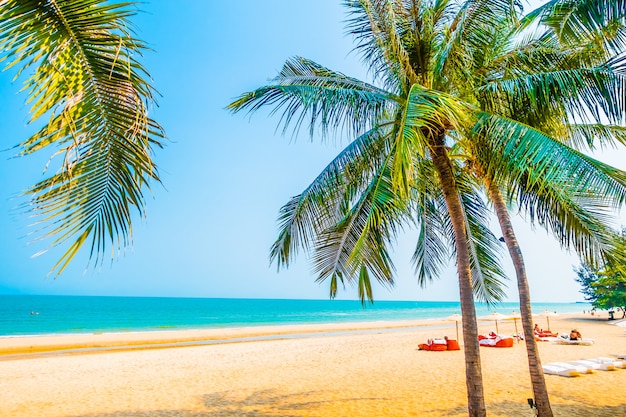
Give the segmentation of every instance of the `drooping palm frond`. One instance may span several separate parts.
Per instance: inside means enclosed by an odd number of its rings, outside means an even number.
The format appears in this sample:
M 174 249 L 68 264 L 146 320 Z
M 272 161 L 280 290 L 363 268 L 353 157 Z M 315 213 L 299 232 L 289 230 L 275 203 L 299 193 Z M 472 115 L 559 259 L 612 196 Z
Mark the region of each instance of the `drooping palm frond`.
M 398 198 L 392 188 L 389 165 L 384 165 L 355 203 L 347 208 L 344 218 L 334 226 L 320 234 L 313 256 L 314 270 L 318 275 L 317 282 L 331 278 L 331 297 L 335 297 L 336 284 L 338 278 L 342 282 L 353 282 L 359 279 L 359 296 L 364 303 L 367 294 L 366 287 L 371 286 L 369 282 L 370 275 L 383 285 L 393 285 L 393 264 L 387 247 L 395 237 L 405 219 L 407 211 L 406 201 Z
M 339 130 L 344 127 L 349 135 L 358 135 L 364 133 L 375 125 L 383 114 L 394 107 L 399 98 L 377 87 L 328 69 L 305 58 L 296 57 L 287 61 L 278 76 L 273 80 L 272 84 L 244 94 L 226 107 L 234 112 L 245 110 L 252 112 L 269 105 L 273 107 L 272 114 L 283 110 L 279 125 L 283 124 L 283 133 L 293 124 L 295 134 L 307 117 L 311 136 L 318 125 L 324 136 L 331 130 Z
M 40 234 L 54 238 L 53 246 L 74 240 L 53 269 L 60 274 L 83 244 L 91 239 L 91 254 L 98 262 L 109 243 L 115 250 L 129 245 L 131 234 L 131 212 L 135 209 L 143 214 L 144 199 L 143 192 L 151 181 L 160 181 L 152 158 L 153 148 L 161 145 L 164 134 L 160 126 L 148 116 L 148 109 L 154 102 L 154 90 L 148 81 L 149 75 L 136 59 L 146 49 L 144 44 L 133 36 L 128 18 L 134 14 L 133 3 L 114 4 L 101 0 L 60 0 L 54 1 L 6 0 L 0 9 L 0 47 L 4 52 L 1 59 L 10 67 L 19 68 L 18 75 L 28 70 L 34 70 L 25 81 L 23 89 L 28 93 L 32 122 L 48 116 L 49 122 L 21 145 L 23 155 L 35 152 L 53 144 L 63 156 L 63 161 L 57 164 L 59 171 L 26 191 L 32 198 L 29 208 L 40 217 Z
M 292 256 L 296 254 L 299 248 L 308 250 L 317 239 L 319 233 L 337 223 L 340 219 L 339 215 L 340 207 L 347 195 L 353 195 L 367 186 L 372 177 L 384 161 L 385 149 L 389 145 L 385 128 L 376 128 L 359 137 L 344 149 L 318 176 L 302 193 L 294 197 L 285 205 L 281 208 L 279 218 L 279 234 L 270 251 L 270 261 L 277 261 L 277 267 L 288 266 Z
M 626 2 L 619 0 L 553 0 L 539 7 L 525 17 L 526 22 L 539 21 L 552 30 L 562 44 L 566 45 L 577 44 L 587 44 L 602 47 L 605 58 L 623 50 L 626 45 L 626 34 L 623 29 L 626 21 Z
M 503 289 L 507 286 L 503 283 L 508 279 L 501 265 L 502 249 L 500 242 L 490 230 L 490 212 L 481 195 L 478 180 L 461 166 L 457 166 L 455 180 L 463 208 L 467 232 L 468 245 L 470 249 L 470 261 L 474 295 L 480 301 L 490 304 L 503 300 L 505 293 Z M 446 227 L 451 231 L 446 235 L 454 242 L 451 223 Z M 457 247 L 452 242 L 452 248 Z
M 613 147 L 617 144 L 626 145 L 626 126 L 598 124 L 579 124 L 568 125 L 566 134 L 565 141 L 574 148 L 580 150 L 584 149 L 593 150 L 601 149 L 609 147 Z
M 602 45 L 591 39 L 580 36 L 564 44 L 549 26 L 536 31 L 528 30 L 528 22 L 540 20 L 537 14 L 531 13 L 530 18 L 523 19 L 517 27 L 509 36 L 509 46 L 503 50 L 501 55 L 488 63 L 483 84 L 478 89 L 484 109 L 509 115 L 545 131 L 550 131 L 552 127 L 546 118 L 562 124 L 572 122 L 570 118 L 576 115 L 574 120 L 598 122 L 605 121 L 604 117 L 614 124 L 623 121 L 623 106 L 625 102 L 624 54 L 607 53 Z M 603 12 L 592 18 L 600 21 L 607 18 Z M 594 34 L 599 41 L 607 39 L 601 34 Z M 554 7 L 560 7 L 558 2 L 552 2 Z M 551 7 L 545 7 L 544 13 L 548 13 Z
M 451 255 L 449 235 L 450 229 L 443 226 L 450 225 L 445 221 L 446 213 L 445 203 L 435 169 L 430 161 L 425 159 L 421 161 L 416 173 L 417 177 L 414 182 L 412 197 L 414 201 L 415 223 L 419 231 L 418 237 L 412 258 L 414 269 L 418 284 L 423 288 L 430 282 L 439 277 L 443 269 L 449 260 Z
M 481 163 L 486 174 L 495 179 L 514 180 L 522 180 L 531 184 L 544 184 L 554 180 L 557 184 L 565 178 L 572 183 L 575 189 L 586 190 L 592 194 L 605 196 L 606 201 L 617 207 L 626 201 L 626 173 L 583 154 L 533 128 L 508 118 L 486 113 L 480 113 L 482 120 L 476 126 L 474 132 L 477 139 L 474 155 Z
M 615 221 L 614 214 L 609 211 L 605 200 L 581 191 L 571 190 L 569 180 L 565 178 L 559 182 L 554 181 L 550 184 L 550 188 L 542 188 L 537 185 L 533 186 L 520 182 L 511 190 L 515 195 L 515 200 L 519 207 L 527 216 L 531 224 L 537 223 L 543 227 L 555 237 L 562 247 L 575 250 L 577 254 L 589 264 L 596 265 L 604 262 L 614 249 L 611 237 L 614 232 L 608 225 Z
M 541 73 L 533 71 L 526 74 L 517 74 L 512 78 L 490 81 L 478 89 L 504 102 L 520 102 L 527 103 L 528 107 L 527 112 L 531 111 L 535 118 L 541 120 L 541 114 L 553 116 L 560 114 L 564 123 L 570 121 L 564 118 L 575 113 L 579 119 L 585 121 L 600 121 L 605 117 L 614 123 L 623 120 L 623 114 L 620 110 L 624 104 L 626 95 L 626 79 L 617 72 L 622 70 L 614 67 L 609 64 L 593 68 L 556 69 L 553 71 Z M 496 108 L 492 98 L 490 108 Z
M 484 141 L 475 137 L 475 155 L 480 166 L 486 169 L 487 175 L 495 175 L 498 183 L 509 188 L 508 195 L 528 216 L 532 224 L 537 222 L 551 232 L 565 248 L 574 248 L 579 255 L 596 264 L 613 250 L 610 242 L 613 231 L 607 226 L 611 219 L 610 206 L 617 207 L 623 203 L 626 189 L 626 172 L 615 169 L 586 156 L 535 130 L 518 125 L 514 138 L 509 142 L 501 137 L 503 131 L 514 131 L 513 123 L 496 117 L 491 119 L 496 125 L 502 122 L 509 126 L 492 129 L 487 128 L 481 133 L 497 136 Z M 493 170 L 494 165 L 503 168 Z M 496 148 L 490 148 L 496 142 Z

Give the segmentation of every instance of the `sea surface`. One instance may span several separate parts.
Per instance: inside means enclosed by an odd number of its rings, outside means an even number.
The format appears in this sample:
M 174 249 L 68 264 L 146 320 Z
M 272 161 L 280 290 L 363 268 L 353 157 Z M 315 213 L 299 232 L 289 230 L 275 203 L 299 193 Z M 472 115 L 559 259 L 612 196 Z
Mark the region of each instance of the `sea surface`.
M 53 334 L 148 331 L 295 324 L 407 320 L 444 318 L 460 311 L 460 304 L 455 302 L 399 301 L 378 301 L 363 308 L 359 301 L 335 300 L 248 299 L 137 297 L 9 295 L 0 295 L 0 336 L 17 336 Z M 586 303 L 536 303 L 531 305 L 535 314 L 548 310 L 559 313 L 579 313 L 591 307 Z M 500 303 L 494 309 L 482 304 L 476 304 L 477 316 L 486 315 L 493 311 L 506 315 L 519 310 L 518 303 Z

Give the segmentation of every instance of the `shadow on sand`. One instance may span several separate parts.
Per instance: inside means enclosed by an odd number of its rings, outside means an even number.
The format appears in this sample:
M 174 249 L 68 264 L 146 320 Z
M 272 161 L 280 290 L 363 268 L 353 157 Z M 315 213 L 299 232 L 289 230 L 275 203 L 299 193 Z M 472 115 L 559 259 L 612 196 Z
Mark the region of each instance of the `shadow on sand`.
M 615 406 L 608 406 L 596 407 L 592 404 L 571 404 L 573 405 L 552 404 L 551 408 L 555 417 L 607 417 L 626 416 L 626 403 Z M 487 404 L 487 414 L 491 417 L 509 417 L 514 416 L 519 417 L 534 416 L 534 413 L 528 404 L 524 402 L 508 401 Z M 428 416 L 455 417 L 466 417 L 468 412 L 466 406 L 450 407 L 442 406 L 440 409 L 424 410 L 422 414 Z
M 261 390 L 253 393 L 243 398 L 239 395 L 237 400 L 233 399 L 237 393 L 233 392 L 220 392 L 202 395 L 205 410 L 195 411 L 178 409 L 164 410 L 123 411 L 107 413 L 95 413 L 72 415 L 67 417 L 227 417 L 235 416 L 248 417 L 298 417 L 315 415 L 322 416 L 314 411 L 319 405 L 327 403 L 377 401 L 384 400 L 384 398 L 348 398 L 339 400 L 335 399 L 324 401 L 309 401 L 305 399 L 312 394 L 319 399 L 319 392 L 311 393 L 300 393 L 288 395 L 276 394 L 274 390 Z

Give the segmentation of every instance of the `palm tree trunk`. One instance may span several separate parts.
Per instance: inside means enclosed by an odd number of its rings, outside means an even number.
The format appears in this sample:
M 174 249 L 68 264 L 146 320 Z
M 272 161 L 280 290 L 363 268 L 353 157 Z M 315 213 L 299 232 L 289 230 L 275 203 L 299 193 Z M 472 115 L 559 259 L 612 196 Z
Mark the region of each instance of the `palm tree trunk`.
M 457 267 L 459 279 L 460 298 L 462 315 L 462 326 L 464 342 L 464 352 L 466 371 L 466 380 L 469 417 L 486 417 L 484 398 L 477 325 L 472 285 L 469 250 L 467 240 L 466 223 L 462 205 L 457 191 L 451 163 L 446 151 L 443 133 L 434 139 L 430 147 L 433 163 L 439 175 L 442 189 L 455 234 L 455 240 L 457 256 Z
M 485 178 L 487 189 L 494 206 L 506 244 L 516 272 L 520 303 L 520 311 L 527 352 L 530 375 L 534 397 L 539 417 L 553 417 L 544 376 L 534 335 L 528 282 L 522 253 L 515 236 L 507 209 L 504 200 L 500 191 L 489 179 Z

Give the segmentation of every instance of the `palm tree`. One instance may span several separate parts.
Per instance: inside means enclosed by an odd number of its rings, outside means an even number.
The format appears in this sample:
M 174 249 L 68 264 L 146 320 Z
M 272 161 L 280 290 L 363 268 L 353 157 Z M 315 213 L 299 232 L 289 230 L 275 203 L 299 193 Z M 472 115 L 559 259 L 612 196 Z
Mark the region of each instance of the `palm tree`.
M 624 127 L 604 124 L 600 114 L 609 120 L 620 121 L 624 108 L 614 103 L 614 97 L 623 94 L 616 57 L 625 49 L 618 30 L 598 32 L 597 28 L 624 27 L 624 6 L 618 3 L 582 2 L 562 2 L 554 1 L 536 10 L 516 25 L 523 30 L 532 22 L 539 23 L 540 30 L 524 37 L 514 29 L 511 34 L 524 40 L 520 46 L 514 40 L 504 43 L 493 42 L 491 52 L 492 60 L 489 71 L 482 71 L 486 63 L 478 62 L 474 84 L 499 93 L 481 96 L 481 108 L 489 110 L 498 107 L 497 112 L 548 132 L 554 137 L 575 146 L 582 143 L 592 144 L 595 138 L 624 143 Z M 478 159 L 471 159 L 471 164 L 485 183 L 486 191 L 494 206 L 516 272 L 523 328 L 526 335 L 532 335 L 532 315 L 529 290 L 522 254 L 513 230 L 501 190 L 495 183 L 511 184 L 515 191 L 509 199 L 519 201 L 527 212 L 556 236 L 564 247 L 572 247 L 584 258 L 596 263 L 614 259 L 614 244 L 610 242 L 612 232 L 604 225 L 605 214 L 598 211 L 598 207 L 623 204 L 623 175 L 606 166 L 551 142 L 552 138 L 538 137 L 536 147 L 542 149 L 540 157 L 549 162 L 553 168 L 562 166 L 566 168 L 549 171 L 536 165 L 539 159 L 536 155 L 534 163 L 523 166 L 529 159 L 520 155 L 495 163 L 502 155 L 489 154 Z M 552 413 L 535 340 L 527 336 L 526 342 L 531 381 L 539 415 L 550 417 Z M 489 167 L 506 167 L 496 179 L 485 175 Z M 505 119 L 505 126 L 494 129 L 496 134 L 506 136 L 512 127 Z M 592 119 L 593 124 L 572 124 L 571 119 Z M 516 126 L 519 135 L 532 142 L 528 134 Z M 529 174 L 536 176 L 535 185 L 531 187 L 527 178 Z M 584 111 L 580 103 L 593 107 L 595 112 Z M 478 142 L 474 141 L 474 153 L 479 156 Z M 486 77 L 481 74 L 495 74 Z
M 505 49 L 521 24 L 513 3 L 502 1 L 468 1 L 458 6 L 447 1 L 429 2 L 387 1 L 346 2 L 351 14 L 348 28 L 359 42 L 357 47 L 380 86 L 365 83 L 301 58 L 289 60 L 272 84 L 244 95 L 229 106 L 234 112 L 243 109 L 254 111 L 267 104 L 284 110 L 282 123 L 298 127 L 310 116 L 310 132 L 318 124 L 326 135 L 330 129 L 343 128 L 357 137 L 301 195 L 295 197 L 281 209 L 281 234 L 272 249 L 272 258 L 285 267 L 299 247 L 312 250 L 319 280 L 330 279 L 331 297 L 336 293 L 338 281 L 357 281 L 361 298 L 372 297 L 370 276 L 385 284 L 393 284 L 393 267 L 386 247 L 404 223 L 415 221 L 421 229 L 415 259 L 420 280 L 435 276 L 450 246 L 456 255 L 462 312 L 469 415 L 485 415 L 475 315 L 472 292 L 498 283 L 499 270 L 492 234 L 479 226 L 477 184 L 464 171 L 476 160 L 484 171 L 479 178 L 505 184 L 523 184 L 526 190 L 540 189 L 542 183 L 533 172 L 539 166 L 545 169 L 557 160 L 545 152 L 537 157 L 535 147 L 551 137 L 526 123 L 529 114 L 517 121 L 501 90 L 512 76 L 493 79 L 506 56 L 515 56 L 515 51 Z M 618 183 L 623 196 L 624 173 L 603 168 L 611 183 Z M 552 415 L 544 386 L 545 396 L 536 396 L 544 415 Z M 507 168 L 516 159 L 531 161 L 506 177 Z M 580 181 L 568 189 L 580 192 L 590 175 L 587 171 Z M 524 100 L 508 100 L 514 105 Z M 505 104 L 490 105 L 500 100 Z
M 39 217 L 38 230 L 41 238 L 52 238 L 52 246 L 70 243 L 52 270 L 59 275 L 83 245 L 90 241 L 90 256 L 100 262 L 108 245 L 117 250 L 128 245 L 131 237 L 131 215 L 133 208 L 144 214 L 144 192 L 150 182 L 160 180 L 151 153 L 164 137 L 163 129 L 148 116 L 148 109 L 154 102 L 154 90 L 149 81 L 149 75 L 137 59 L 146 48 L 143 42 L 134 37 L 128 18 L 134 14 L 132 2 L 115 4 L 104 0 L 2 0 L 0 4 L 0 40 L 1 60 L 19 76 L 27 73 L 22 90 L 27 91 L 32 122 L 43 120 L 43 127 L 19 145 L 21 155 L 31 154 L 53 145 L 61 158 L 54 159 L 48 169 L 57 171 L 25 191 L 31 200 L 25 207 Z
M 355 133 L 366 132 L 362 137 L 365 147 L 378 143 L 384 157 L 379 164 L 355 163 L 354 168 L 364 167 L 368 186 L 359 198 L 354 190 L 345 199 L 354 203 L 334 227 L 324 228 L 324 222 L 338 215 L 316 205 L 307 207 L 298 206 L 298 199 L 292 200 L 296 211 L 309 209 L 319 215 L 317 221 L 308 216 L 305 225 L 308 229 L 283 232 L 275 249 L 276 257 L 287 265 L 293 245 L 306 244 L 308 234 L 314 235 L 317 230 L 325 231 L 326 240 L 318 240 L 317 253 L 333 262 L 320 264 L 320 277 L 331 277 L 331 291 L 336 290 L 337 279 L 357 279 L 362 293 L 368 293 L 370 273 L 382 282 L 392 282 L 385 241 L 392 235 L 398 219 L 388 214 L 392 209 L 399 213 L 408 205 L 414 178 L 414 168 L 431 159 L 449 216 L 453 243 L 456 254 L 463 321 L 468 407 L 471 416 L 485 415 L 476 318 L 473 299 L 472 260 L 477 256 L 470 249 L 466 215 L 455 180 L 455 173 L 445 145 L 446 131 L 462 131 L 471 124 L 473 110 L 454 96 L 439 90 L 445 82 L 441 69 L 434 70 L 446 63 L 446 37 L 455 33 L 446 28 L 452 15 L 456 24 L 471 24 L 476 17 L 461 13 L 445 1 L 426 8 L 414 1 L 408 9 L 398 2 L 347 3 L 355 17 L 350 22 L 351 32 L 361 39 L 360 49 L 387 90 L 345 76 L 303 59 L 289 61 L 274 84 L 245 95 L 229 106 L 235 111 L 245 108 L 257 109 L 267 104 L 287 107 L 285 122 L 289 122 L 301 110 L 300 122 L 307 111 L 311 111 L 312 125 L 319 119 L 323 130 L 344 124 Z M 505 11 L 503 7 L 492 9 L 483 4 L 482 11 L 486 17 Z M 414 32 L 407 30 L 416 23 L 425 25 Z M 285 220 L 288 225 L 291 210 L 285 209 Z M 476 2 L 467 2 L 465 8 L 479 6 Z M 313 200 L 323 199 L 326 190 Z M 329 178 L 330 182 L 343 180 L 339 178 Z
M 485 107 L 500 106 L 502 114 L 515 114 L 516 119 L 549 133 L 555 138 L 576 147 L 585 144 L 591 146 L 598 140 L 624 142 L 624 127 L 606 124 L 606 120 L 620 122 L 623 116 L 623 107 L 614 100 L 623 94 L 619 62 L 625 46 L 618 28 L 624 28 L 625 6 L 619 2 L 608 4 L 593 1 L 567 2 L 555 1 L 537 9 L 520 22 L 523 30 L 530 22 L 539 23 L 539 30 L 519 48 L 513 48 L 514 54 L 500 54 L 500 74 L 510 74 L 482 83 L 489 88 L 496 88 L 499 102 L 487 101 Z M 512 159 L 512 163 L 491 164 L 508 168 L 500 174 L 508 176 L 517 170 L 516 198 L 527 211 L 553 233 L 565 247 L 572 247 L 584 258 L 595 264 L 614 260 L 614 244 L 610 242 L 612 231 L 605 226 L 606 215 L 599 208 L 623 204 L 623 178 L 610 167 L 586 158 L 543 137 L 540 144 L 543 153 L 558 155 L 552 164 L 563 169 L 552 170 L 540 169 L 536 166 L 513 170 L 511 165 L 523 163 L 523 159 Z M 508 183 L 501 177 L 497 179 L 485 178 L 486 188 L 496 210 L 501 229 L 516 271 L 523 328 L 526 335 L 532 334 L 532 316 L 529 291 L 523 259 L 500 190 L 495 183 Z M 533 338 L 526 338 L 531 380 L 539 415 L 552 415 L 536 344 Z M 532 170 L 541 181 L 530 187 L 526 178 Z M 572 120 L 590 121 L 585 124 L 573 123 Z M 601 30 L 612 26 L 615 30 Z M 484 164 L 493 162 L 484 159 Z

